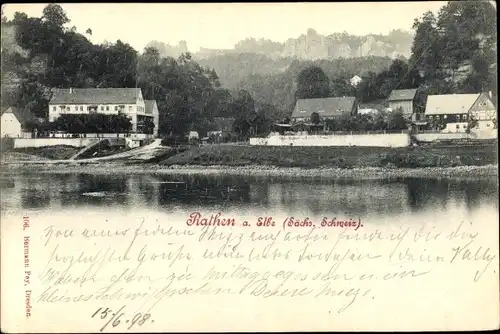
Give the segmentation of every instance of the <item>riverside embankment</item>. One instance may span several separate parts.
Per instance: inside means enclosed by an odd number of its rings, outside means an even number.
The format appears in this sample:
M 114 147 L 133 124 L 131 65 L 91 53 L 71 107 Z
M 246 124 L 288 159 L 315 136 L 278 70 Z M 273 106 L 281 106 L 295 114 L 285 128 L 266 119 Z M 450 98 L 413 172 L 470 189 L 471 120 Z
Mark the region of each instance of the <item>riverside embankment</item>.
M 497 142 L 491 143 L 472 143 L 464 145 L 435 145 L 427 147 L 389 148 L 357 147 L 277 147 L 218 145 L 195 146 L 182 152 L 165 148 L 161 150 L 155 145 L 154 149 L 139 149 L 134 152 L 148 153 L 144 160 L 124 159 L 123 154 L 104 158 L 76 160 L 39 159 L 6 154 L 2 156 L 2 170 L 14 173 L 76 173 L 109 174 L 125 173 L 132 174 L 144 173 L 151 174 L 219 174 L 300 177 L 314 177 L 371 179 L 403 177 L 497 177 Z M 134 158 L 137 154 L 132 151 L 125 154 L 130 158 Z
M 278 178 L 295 178 L 364 179 L 368 180 L 416 177 L 421 178 L 454 178 L 471 179 L 498 177 L 498 166 L 494 165 L 478 166 L 409 168 L 391 168 L 371 167 L 347 169 L 337 168 L 308 168 L 265 166 L 188 166 L 164 166 L 156 164 L 148 164 L 126 165 L 114 163 L 100 163 L 96 164 L 76 165 L 2 165 L 2 172 L 7 175 L 24 174 L 92 174 L 101 175 L 138 174 L 161 175 L 227 175 L 258 176 Z

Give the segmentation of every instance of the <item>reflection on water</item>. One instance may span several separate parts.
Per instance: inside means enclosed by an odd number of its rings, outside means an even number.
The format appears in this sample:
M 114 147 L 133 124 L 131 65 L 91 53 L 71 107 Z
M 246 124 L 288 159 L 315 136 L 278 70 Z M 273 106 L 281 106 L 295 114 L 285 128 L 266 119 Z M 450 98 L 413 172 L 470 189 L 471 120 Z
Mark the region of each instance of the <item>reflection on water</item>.
M 498 211 L 498 193 L 496 180 L 460 181 L 456 180 L 404 179 L 397 181 L 325 181 L 275 180 L 267 178 L 224 176 L 168 176 L 134 175 L 110 176 L 76 174 L 72 175 L 15 176 L 7 183 L 3 181 L 1 203 L 2 211 L 13 213 L 24 210 L 52 210 L 91 207 L 106 207 L 123 210 L 133 210 L 137 208 L 143 208 L 168 211 L 174 209 L 207 211 L 212 210 L 225 210 L 258 212 L 265 214 L 276 211 L 288 214 L 306 213 L 311 215 L 340 214 L 365 216 L 369 214 L 384 215 L 436 210 L 442 212 L 458 207 L 471 210 L 480 206 L 485 206 Z

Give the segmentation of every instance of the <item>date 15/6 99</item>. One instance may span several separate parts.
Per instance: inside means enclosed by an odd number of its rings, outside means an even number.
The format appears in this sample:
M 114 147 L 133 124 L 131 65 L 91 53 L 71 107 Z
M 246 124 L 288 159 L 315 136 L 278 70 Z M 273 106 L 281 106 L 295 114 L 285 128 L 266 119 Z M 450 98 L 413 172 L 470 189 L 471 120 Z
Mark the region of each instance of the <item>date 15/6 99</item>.
M 154 320 L 150 319 L 152 314 L 146 313 L 136 313 L 131 316 L 126 314 L 124 310 L 126 306 L 124 304 L 118 311 L 114 311 L 109 308 L 100 307 L 92 314 L 91 318 L 99 318 L 103 320 L 107 320 L 107 322 L 101 327 L 100 332 L 103 332 L 110 324 L 114 328 L 124 324 L 127 329 L 130 329 L 136 325 L 141 326 L 147 322 L 154 323 Z

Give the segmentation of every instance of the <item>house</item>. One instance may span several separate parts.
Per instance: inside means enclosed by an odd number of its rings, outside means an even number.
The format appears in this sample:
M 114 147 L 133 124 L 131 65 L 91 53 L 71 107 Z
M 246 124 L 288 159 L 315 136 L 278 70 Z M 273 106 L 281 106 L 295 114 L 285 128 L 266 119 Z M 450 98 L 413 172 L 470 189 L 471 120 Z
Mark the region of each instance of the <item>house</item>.
M 208 137 L 215 135 L 223 135 L 232 132 L 233 124 L 235 120 L 234 118 L 228 117 L 214 117 L 214 122 L 217 126 L 217 130 L 212 131 L 208 131 L 207 134 Z
M 495 123 L 497 119 L 497 112 L 492 100 L 491 96 L 486 93 L 480 93 L 476 94 L 459 94 L 437 95 L 429 95 L 427 99 L 425 115 L 430 124 L 440 122 L 448 129 L 453 129 L 457 132 L 465 132 L 470 119 L 476 120 L 477 124 L 476 128 L 480 130 L 491 130 L 495 127 Z
M 197 140 L 199 139 L 199 135 L 197 131 L 190 131 L 188 135 L 186 137 L 190 140 L 196 139 Z
M 362 78 L 357 75 L 356 75 L 350 79 L 350 83 L 353 87 L 357 87 L 362 81 Z
M 354 115 L 357 113 L 357 105 L 355 97 L 333 97 L 329 98 L 298 99 L 292 114 L 291 118 L 294 123 L 303 121 L 307 122 L 311 122 L 311 115 L 316 112 L 323 119 L 332 119 L 337 118 L 345 114 Z
M 389 109 L 394 111 L 401 110 L 405 118 L 411 119 L 414 112 L 414 102 L 417 89 L 404 89 L 402 90 L 393 90 L 387 100 Z
M 146 115 L 148 116 L 152 115 L 153 117 L 153 121 L 155 125 L 153 133 L 155 137 L 156 136 L 158 135 L 159 119 L 159 112 L 156 100 L 145 100 L 145 105 Z
M 15 107 L 10 107 L 2 111 L 1 116 L 1 137 L 22 138 L 32 138 L 32 133 L 30 128 L 30 124 L 34 124 L 36 121 L 36 119 L 28 110 Z
M 112 115 L 117 115 L 121 114 L 125 115 L 131 120 L 132 126 L 132 132 L 140 133 L 141 129 L 137 127 L 138 122 L 143 121 L 146 117 L 150 117 L 154 122 L 156 121 L 154 115 L 146 113 L 146 105 L 142 95 L 141 89 L 137 88 L 71 88 L 67 89 L 56 89 L 49 103 L 49 121 L 53 121 L 63 114 L 89 114 L 98 113 Z M 159 125 L 155 123 L 155 129 Z

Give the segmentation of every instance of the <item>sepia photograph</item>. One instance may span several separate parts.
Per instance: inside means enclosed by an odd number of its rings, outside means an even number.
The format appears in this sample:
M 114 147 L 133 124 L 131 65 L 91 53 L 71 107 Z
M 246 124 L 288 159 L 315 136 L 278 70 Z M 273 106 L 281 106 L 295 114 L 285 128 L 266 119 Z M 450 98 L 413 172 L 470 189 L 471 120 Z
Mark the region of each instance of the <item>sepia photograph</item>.
M 1 255 L 1 332 L 9 333 L 206 332 L 493 330 L 500 327 L 497 23 L 496 1 L 470 1 L 207 3 L 9 3 L 1 6 L 1 149 L 0 153 Z

